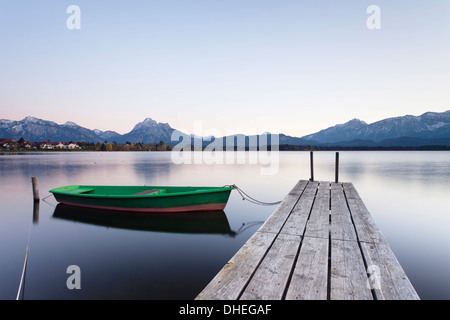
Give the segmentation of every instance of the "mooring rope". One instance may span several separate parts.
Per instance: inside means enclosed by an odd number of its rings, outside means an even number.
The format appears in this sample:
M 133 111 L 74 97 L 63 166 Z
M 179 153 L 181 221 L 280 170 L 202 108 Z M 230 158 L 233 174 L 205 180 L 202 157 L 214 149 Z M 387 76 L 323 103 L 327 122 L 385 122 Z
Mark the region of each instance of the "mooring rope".
M 27 264 L 29 251 L 30 251 L 29 248 L 30 244 L 31 232 L 32 225 L 30 222 L 30 225 L 28 235 L 27 244 L 25 254 L 25 258 L 23 267 L 21 277 L 17 294 L 16 299 L 16 300 L 20 300 L 19 299 L 23 284 L 26 271 Z
M 44 201 L 48 198 L 52 196 L 54 194 L 49 194 L 49 195 L 41 199 Z
M 226 185 L 223 187 L 231 187 L 237 190 L 240 195 L 241 195 L 243 200 L 246 200 L 250 202 L 258 205 L 269 206 L 276 205 L 282 202 L 283 201 L 269 202 L 264 202 L 256 199 L 250 196 L 240 188 L 234 184 L 232 185 Z
M 42 201 L 50 205 L 50 206 L 54 206 L 52 207 L 56 208 L 56 205 L 51 203 L 46 200 L 48 198 L 52 196 L 54 194 L 51 194 L 47 196 L 46 197 L 41 199 Z

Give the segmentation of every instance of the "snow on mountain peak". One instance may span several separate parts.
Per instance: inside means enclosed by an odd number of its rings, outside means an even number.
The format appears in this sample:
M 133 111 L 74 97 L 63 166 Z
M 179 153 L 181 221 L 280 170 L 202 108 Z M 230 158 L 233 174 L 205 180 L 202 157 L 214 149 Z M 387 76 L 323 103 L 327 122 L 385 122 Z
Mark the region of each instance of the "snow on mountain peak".
M 41 121 L 42 120 L 35 117 L 29 116 L 28 116 L 26 117 L 22 120 L 23 122 L 32 123 L 37 123 Z
M 158 125 L 159 123 L 154 120 L 150 118 L 146 118 L 145 120 L 137 124 L 136 125 L 133 130 L 144 129 L 150 127 L 154 127 Z
M 79 127 L 79 125 L 71 121 L 67 121 L 65 124 L 64 122 L 64 126 L 75 127 Z

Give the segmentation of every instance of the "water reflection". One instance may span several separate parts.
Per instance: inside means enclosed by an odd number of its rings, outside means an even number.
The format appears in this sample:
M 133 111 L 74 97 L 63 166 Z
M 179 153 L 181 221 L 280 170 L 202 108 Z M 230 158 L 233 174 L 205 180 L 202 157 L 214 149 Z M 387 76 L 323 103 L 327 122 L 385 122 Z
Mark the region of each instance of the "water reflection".
M 0 219 L 0 270 L 0 299 L 10 299 L 15 297 L 23 266 L 27 238 L 31 222 L 32 237 L 27 279 L 26 298 L 33 299 L 189 299 L 194 298 L 241 247 L 276 208 L 257 206 L 242 200 L 238 193 L 231 193 L 225 212 L 197 219 L 183 217 L 129 216 L 125 220 L 107 213 L 84 212 L 80 209 L 57 207 L 53 197 L 33 205 L 30 177 L 38 176 L 42 200 L 47 198 L 49 189 L 62 185 L 79 184 L 94 185 L 213 185 L 236 184 L 258 200 L 269 202 L 281 200 L 299 180 L 310 178 L 309 152 L 280 152 L 279 169 L 276 175 L 260 175 L 260 165 L 242 164 L 207 165 L 203 164 L 177 165 L 172 162 L 170 153 L 160 152 L 92 152 L 61 153 L 53 152 L 0 156 L 1 200 Z M 429 298 L 449 299 L 450 282 L 450 255 L 441 253 L 448 252 L 450 216 L 448 212 L 448 190 L 450 178 L 450 152 L 363 152 L 341 151 L 339 180 L 352 182 L 423 300 Z M 315 152 L 314 159 L 316 180 L 334 180 L 335 152 Z M 86 270 L 86 288 L 76 292 L 66 289 L 67 275 L 65 271 L 69 264 L 77 264 Z
M 427 184 L 430 182 L 434 184 L 447 184 L 450 177 L 450 165 L 448 161 L 448 152 L 423 152 L 400 151 L 396 152 L 342 152 L 341 171 L 345 176 L 347 181 L 353 181 L 363 176 L 387 179 L 391 181 L 410 181 L 419 182 Z
M 38 224 L 39 220 L 39 212 L 40 202 L 38 201 L 34 201 L 33 208 L 33 224 Z
M 227 217 L 224 211 L 210 211 L 177 213 L 162 213 L 142 214 L 127 212 L 113 212 L 104 210 L 76 207 L 62 204 L 58 204 L 55 209 L 53 216 L 55 218 L 108 227 L 133 230 L 176 233 L 207 234 L 221 234 L 233 237 L 238 233 L 231 230 Z

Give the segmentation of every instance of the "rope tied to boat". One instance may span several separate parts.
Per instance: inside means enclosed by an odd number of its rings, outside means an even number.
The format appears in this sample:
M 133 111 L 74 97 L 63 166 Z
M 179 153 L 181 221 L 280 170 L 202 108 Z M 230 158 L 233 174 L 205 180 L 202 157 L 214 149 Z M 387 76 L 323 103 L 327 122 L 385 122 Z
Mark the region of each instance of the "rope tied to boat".
M 283 201 L 269 202 L 264 202 L 256 199 L 247 194 L 247 193 L 237 186 L 238 185 L 232 184 L 234 185 L 226 185 L 223 187 L 229 187 L 233 188 L 238 191 L 242 198 L 242 200 L 246 200 L 252 203 L 259 205 L 268 206 L 277 205 L 281 203 Z

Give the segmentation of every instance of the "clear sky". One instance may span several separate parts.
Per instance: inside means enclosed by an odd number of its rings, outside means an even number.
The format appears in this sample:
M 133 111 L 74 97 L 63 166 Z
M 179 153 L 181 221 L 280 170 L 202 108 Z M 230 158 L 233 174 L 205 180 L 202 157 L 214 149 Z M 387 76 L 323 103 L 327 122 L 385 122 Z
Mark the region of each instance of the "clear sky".
M 409 114 L 418 115 L 428 111 L 440 112 L 450 109 L 450 0 L 395 1 L 363 0 L 346 1 L 254 0 L 149 0 L 142 1 L 50 0 L 0 0 L 0 119 L 20 120 L 29 115 L 59 123 L 73 121 L 84 127 L 125 133 L 148 117 L 178 129 L 193 130 L 195 121 L 202 121 L 203 129 L 214 129 L 226 133 L 259 133 L 265 131 L 302 136 L 357 117 L 369 123 L 385 118 Z M 69 5 L 78 5 L 80 9 L 80 29 L 68 29 L 66 22 L 71 15 L 66 12 Z M 380 7 L 380 29 L 369 29 L 366 23 L 371 14 L 366 12 L 370 4 Z

